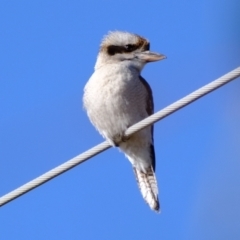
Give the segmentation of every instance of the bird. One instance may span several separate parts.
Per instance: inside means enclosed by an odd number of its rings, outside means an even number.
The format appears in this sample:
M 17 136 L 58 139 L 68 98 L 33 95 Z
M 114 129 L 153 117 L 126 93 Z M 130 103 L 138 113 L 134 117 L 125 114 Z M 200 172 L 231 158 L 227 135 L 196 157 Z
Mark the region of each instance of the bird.
M 111 145 L 119 148 L 126 156 L 132 165 L 140 191 L 144 199 L 151 209 L 160 212 L 160 207 L 158 195 L 158 188 L 155 173 L 155 157 L 153 133 L 153 126 L 149 126 L 139 131 L 128 137 L 124 135 L 125 131 L 131 126 L 154 113 L 154 105 L 152 91 L 150 86 L 146 80 L 141 76 L 141 72 L 144 66 L 148 63 L 157 61 L 167 58 L 162 54 L 150 51 L 150 42 L 145 38 L 137 34 L 124 31 L 110 31 L 102 40 L 94 69 L 94 72 L 84 87 L 83 100 L 84 107 L 91 122 L 98 131 Z

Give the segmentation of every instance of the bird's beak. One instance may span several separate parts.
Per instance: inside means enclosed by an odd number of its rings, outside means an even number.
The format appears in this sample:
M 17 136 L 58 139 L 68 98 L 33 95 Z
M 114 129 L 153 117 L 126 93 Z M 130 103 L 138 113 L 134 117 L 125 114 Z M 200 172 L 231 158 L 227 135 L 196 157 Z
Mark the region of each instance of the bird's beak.
M 142 52 L 136 53 L 136 57 L 145 62 L 152 62 L 162 60 L 166 58 L 166 56 L 162 54 L 152 52 L 148 51 L 146 51 Z

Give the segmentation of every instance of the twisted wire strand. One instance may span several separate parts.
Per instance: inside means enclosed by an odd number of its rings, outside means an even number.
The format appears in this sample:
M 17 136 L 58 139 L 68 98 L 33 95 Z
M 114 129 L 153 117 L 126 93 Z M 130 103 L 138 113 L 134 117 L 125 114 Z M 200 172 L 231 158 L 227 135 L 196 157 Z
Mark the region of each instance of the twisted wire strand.
M 235 79 L 240 76 L 240 67 L 239 67 L 221 77 L 186 96 L 163 109 L 150 116 L 139 122 L 127 129 L 125 135 L 129 136 L 138 131 L 162 119 L 180 109 L 187 105 L 211 92 Z M 9 202 L 26 193 L 59 175 L 84 162 L 90 158 L 102 152 L 111 147 L 109 143 L 106 141 L 101 143 L 81 154 L 75 157 L 53 169 L 38 177 L 14 190 L 5 195 L 0 198 L 0 206 L 2 206 Z

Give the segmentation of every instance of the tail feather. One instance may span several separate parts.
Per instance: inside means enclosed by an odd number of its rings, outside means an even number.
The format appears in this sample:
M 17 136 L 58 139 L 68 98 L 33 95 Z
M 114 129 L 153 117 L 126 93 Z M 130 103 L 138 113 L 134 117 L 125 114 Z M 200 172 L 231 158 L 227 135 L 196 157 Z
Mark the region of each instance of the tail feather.
M 152 166 L 148 168 L 146 172 L 141 171 L 134 167 L 133 166 L 134 173 L 135 173 L 139 188 L 145 201 L 147 202 L 151 209 L 156 211 L 159 212 L 160 212 L 160 206 L 158 198 L 158 190 L 156 178 Z

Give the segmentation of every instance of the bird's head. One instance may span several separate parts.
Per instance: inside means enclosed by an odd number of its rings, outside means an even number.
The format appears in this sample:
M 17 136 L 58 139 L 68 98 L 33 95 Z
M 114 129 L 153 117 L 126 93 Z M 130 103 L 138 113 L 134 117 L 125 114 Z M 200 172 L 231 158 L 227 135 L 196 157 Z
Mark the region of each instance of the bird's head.
M 140 72 L 146 63 L 151 62 L 158 61 L 167 58 L 162 54 L 156 53 L 150 51 L 150 44 L 148 40 L 138 35 L 127 32 L 118 31 L 110 32 L 104 37 L 100 46 L 100 50 L 98 55 L 96 64 L 95 69 L 99 68 L 106 64 L 118 63 L 119 62 L 126 64 L 139 70 Z

